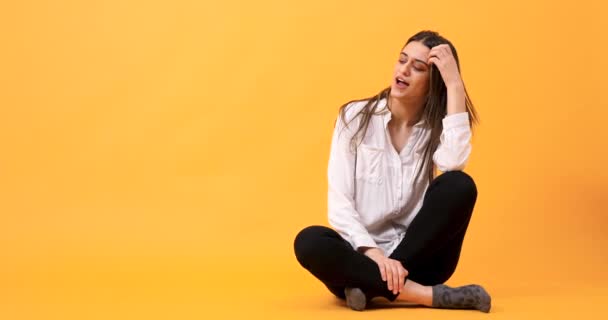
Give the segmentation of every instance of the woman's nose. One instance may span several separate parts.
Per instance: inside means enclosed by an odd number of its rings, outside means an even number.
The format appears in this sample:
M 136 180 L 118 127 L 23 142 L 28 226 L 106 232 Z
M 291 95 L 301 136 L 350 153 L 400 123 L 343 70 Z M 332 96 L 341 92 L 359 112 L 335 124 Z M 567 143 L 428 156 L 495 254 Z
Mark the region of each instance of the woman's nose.
M 400 66 L 400 70 L 399 70 L 402 74 L 410 76 L 409 75 L 410 69 L 411 67 L 409 63 L 410 62 L 403 64 Z

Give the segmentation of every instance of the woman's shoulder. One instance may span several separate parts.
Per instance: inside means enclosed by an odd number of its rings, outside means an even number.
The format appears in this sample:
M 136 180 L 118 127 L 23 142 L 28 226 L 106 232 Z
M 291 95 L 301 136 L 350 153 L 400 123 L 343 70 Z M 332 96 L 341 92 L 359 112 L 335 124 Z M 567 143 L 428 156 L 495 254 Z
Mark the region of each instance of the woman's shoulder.
M 346 103 L 340 110 L 340 112 L 339 116 L 342 116 L 342 112 L 344 114 L 344 118 L 346 122 L 350 122 L 354 120 L 361 112 L 369 100 L 368 99 L 365 99 L 361 100 L 353 100 Z
M 354 118 L 360 118 L 361 112 L 366 106 L 368 103 L 373 102 L 370 106 L 376 106 L 372 109 L 371 107 L 368 111 L 374 110 L 371 118 L 380 118 L 387 113 L 390 113 L 390 111 L 387 107 L 386 98 L 376 100 L 372 100 L 375 98 L 365 98 L 367 99 L 352 100 L 343 105 L 340 109 L 340 117 L 344 112 L 344 118 L 348 124 L 349 123 L 358 120 Z

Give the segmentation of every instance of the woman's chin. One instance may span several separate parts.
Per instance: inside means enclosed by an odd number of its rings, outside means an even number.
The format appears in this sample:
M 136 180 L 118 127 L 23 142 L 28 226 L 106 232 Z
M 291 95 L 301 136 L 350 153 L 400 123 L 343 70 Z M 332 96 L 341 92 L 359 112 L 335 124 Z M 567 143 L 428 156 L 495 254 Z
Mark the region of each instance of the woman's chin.
M 394 85 L 391 89 L 390 94 L 391 97 L 397 98 L 406 97 L 407 95 L 404 91 L 403 93 L 403 89 L 397 88 L 396 89 Z

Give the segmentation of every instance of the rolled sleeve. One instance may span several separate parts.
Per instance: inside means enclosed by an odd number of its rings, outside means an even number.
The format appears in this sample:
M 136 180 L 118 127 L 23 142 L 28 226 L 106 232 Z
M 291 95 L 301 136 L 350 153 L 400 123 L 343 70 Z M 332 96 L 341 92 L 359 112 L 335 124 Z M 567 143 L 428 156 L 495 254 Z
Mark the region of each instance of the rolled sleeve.
M 452 129 L 461 127 L 465 127 L 470 128 L 469 113 L 467 112 L 461 112 L 463 113 L 459 113 L 448 115 L 442 120 L 442 122 L 444 130 L 447 129 Z
M 375 241 L 366 233 L 365 234 L 361 233 L 362 234 L 354 235 L 352 236 L 350 241 L 349 241 L 353 247 L 354 248 L 358 250 L 359 248 L 364 247 L 378 247 Z
M 443 128 L 440 138 L 440 143 L 432 158 L 440 171 L 444 172 L 449 171 L 461 170 L 465 167 L 470 155 L 472 148 L 471 141 L 471 133 L 469 115 L 468 111 L 454 114 L 448 115 L 442 120 Z

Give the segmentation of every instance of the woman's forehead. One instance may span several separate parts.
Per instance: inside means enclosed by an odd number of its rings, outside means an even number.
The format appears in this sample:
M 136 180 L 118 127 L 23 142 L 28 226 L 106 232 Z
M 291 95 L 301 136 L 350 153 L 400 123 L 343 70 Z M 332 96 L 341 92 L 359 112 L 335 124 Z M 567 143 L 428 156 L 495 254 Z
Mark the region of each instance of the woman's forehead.
M 410 57 L 423 60 L 426 60 L 429 54 L 430 50 L 430 49 L 420 42 L 417 41 L 413 41 L 409 43 L 402 49 L 402 53 L 406 54 Z

